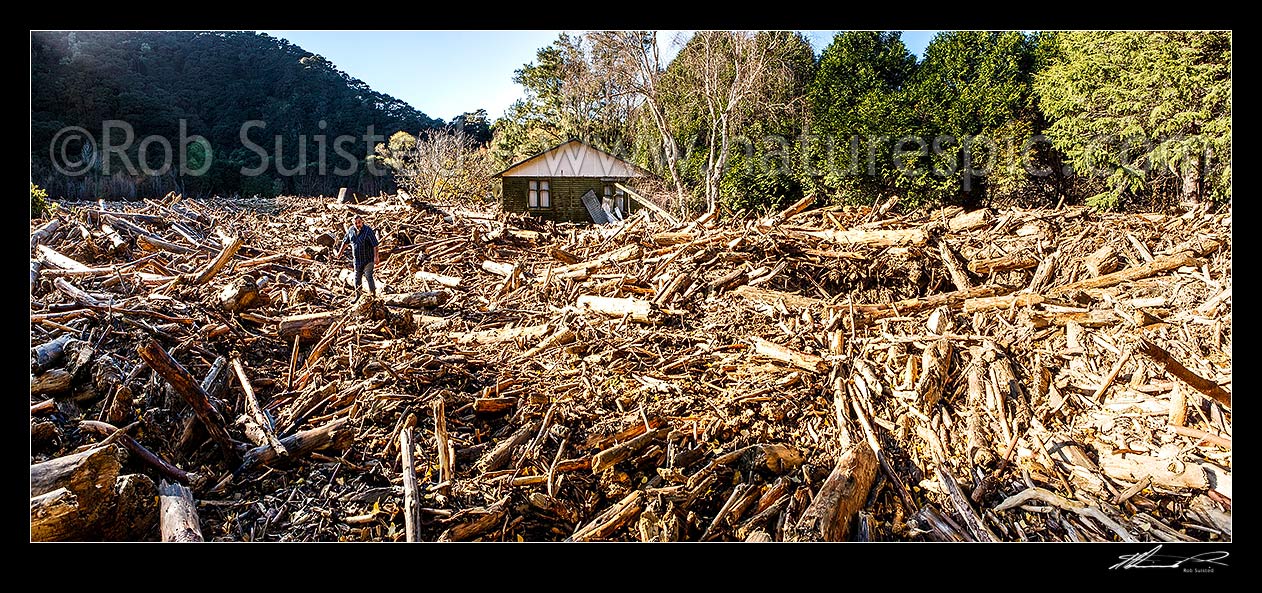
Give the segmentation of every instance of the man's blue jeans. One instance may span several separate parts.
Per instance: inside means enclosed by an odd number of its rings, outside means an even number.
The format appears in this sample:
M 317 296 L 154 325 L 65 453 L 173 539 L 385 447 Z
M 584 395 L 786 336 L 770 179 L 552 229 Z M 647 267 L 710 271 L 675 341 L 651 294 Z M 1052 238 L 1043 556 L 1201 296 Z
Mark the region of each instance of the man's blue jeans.
M 374 262 L 370 260 L 362 263 L 355 261 L 355 289 L 358 294 L 361 284 L 361 278 L 366 277 L 369 290 L 374 296 L 376 292 L 373 274 Z

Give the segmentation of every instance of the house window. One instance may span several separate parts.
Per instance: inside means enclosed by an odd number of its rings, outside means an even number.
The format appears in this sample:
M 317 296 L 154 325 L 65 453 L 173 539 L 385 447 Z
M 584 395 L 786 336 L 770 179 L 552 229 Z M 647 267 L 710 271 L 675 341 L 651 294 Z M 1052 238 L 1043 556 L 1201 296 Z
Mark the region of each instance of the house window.
M 546 209 L 551 208 L 550 191 L 550 182 L 547 180 L 530 180 L 528 183 L 528 207 L 534 209 Z
M 604 197 L 611 198 L 614 206 L 620 214 L 625 215 L 627 212 L 625 200 L 626 200 L 624 192 L 620 189 L 616 188 L 611 182 L 604 185 Z

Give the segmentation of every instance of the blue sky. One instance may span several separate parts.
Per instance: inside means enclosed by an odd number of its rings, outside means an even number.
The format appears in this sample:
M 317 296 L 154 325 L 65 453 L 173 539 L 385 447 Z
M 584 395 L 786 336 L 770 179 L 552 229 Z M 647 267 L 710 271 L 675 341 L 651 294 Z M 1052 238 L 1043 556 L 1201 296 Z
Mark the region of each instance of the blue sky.
M 522 96 L 522 88 L 511 81 L 514 71 L 535 59 L 535 52 L 555 40 L 562 31 L 378 31 L 275 31 L 262 32 L 288 40 L 306 50 L 323 56 L 349 75 L 364 81 L 376 90 L 406 101 L 429 116 L 449 121 L 464 112 L 484 108 L 493 119 L 498 118 L 511 103 Z M 902 38 L 910 50 L 920 56 L 936 31 L 905 31 Z M 818 54 L 831 40 L 836 31 L 804 31 Z M 660 31 L 659 38 L 665 47 L 680 31 Z

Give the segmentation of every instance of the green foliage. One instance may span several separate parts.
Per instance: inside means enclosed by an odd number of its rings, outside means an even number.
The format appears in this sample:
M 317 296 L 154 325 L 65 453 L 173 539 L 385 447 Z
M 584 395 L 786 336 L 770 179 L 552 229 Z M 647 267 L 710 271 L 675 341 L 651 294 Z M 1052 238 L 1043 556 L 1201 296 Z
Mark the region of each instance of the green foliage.
M 376 192 L 383 179 L 364 174 L 362 159 L 372 151 L 363 138 L 369 130 L 386 138 L 398 130 L 418 131 L 443 125 L 398 99 L 372 90 L 367 84 L 337 69 L 331 62 L 284 40 L 252 32 L 62 32 L 36 31 L 31 34 L 32 178 L 55 195 L 83 198 L 159 195 L 174 189 L 191 195 L 264 194 L 279 190 L 331 194 L 343 185 L 362 193 Z M 100 143 L 103 121 L 120 120 L 132 126 L 135 138 L 123 154 L 100 160 L 86 175 L 71 177 L 59 173 L 49 160 L 49 147 L 58 131 L 70 125 L 84 128 Z M 184 156 L 186 171 L 200 171 L 209 163 L 204 173 L 180 175 L 178 156 L 170 172 L 116 176 L 125 159 L 138 170 L 140 140 L 153 134 L 168 139 L 174 154 Z M 258 180 L 240 170 L 257 166 L 260 158 L 241 141 L 242 125 L 251 121 L 265 122 L 266 127 L 249 129 L 249 140 L 270 154 L 280 153 Z M 277 168 L 297 169 L 301 139 L 304 135 L 308 167 L 286 175 Z M 179 147 L 182 129 L 184 137 L 203 136 L 214 150 L 208 152 L 197 141 Z M 332 142 L 343 134 L 356 139 L 339 146 L 349 157 L 337 153 Z M 320 136 L 324 138 L 325 171 L 317 170 Z M 149 161 L 155 171 L 162 160 L 151 145 Z M 122 133 L 116 132 L 114 143 L 122 143 Z
M 42 218 L 56 211 L 57 205 L 48 200 L 48 192 L 31 182 L 30 187 L 31 206 L 30 213 L 30 219 Z
M 882 194 L 892 190 L 895 174 L 893 140 L 911 133 L 911 114 L 900 91 L 916 69 L 916 59 L 904 45 L 899 32 L 848 31 L 838 34 L 821 55 L 815 77 L 806 92 L 812 115 L 811 139 L 806 145 L 811 165 L 810 175 L 803 180 L 808 190 L 820 192 L 838 201 L 854 203 L 872 203 Z
M 1162 187 L 1176 187 L 1183 201 L 1228 200 L 1231 194 L 1231 32 L 1099 32 L 1077 31 L 1051 35 L 1044 68 L 1034 78 L 1040 106 L 1053 123 L 1046 132 L 1055 146 L 1063 151 L 1079 177 L 1093 177 L 1104 180 L 1105 190 L 1092 196 L 1087 202 L 1101 208 L 1115 208 L 1130 200 L 1159 201 Z

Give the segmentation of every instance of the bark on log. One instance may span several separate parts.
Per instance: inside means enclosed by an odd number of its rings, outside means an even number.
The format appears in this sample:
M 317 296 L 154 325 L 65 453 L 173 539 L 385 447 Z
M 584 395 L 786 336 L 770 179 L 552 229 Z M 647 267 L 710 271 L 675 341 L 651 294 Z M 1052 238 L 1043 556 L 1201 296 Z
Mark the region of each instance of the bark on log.
M 1118 262 L 1116 253 L 1112 246 L 1106 245 L 1100 248 L 1085 258 L 1083 262 L 1088 278 L 1095 278 L 1114 271 L 1117 267 Z
M 508 510 L 508 496 L 489 507 L 472 509 L 468 513 L 477 516 L 473 519 L 444 531 L 439 537 L 439 541 L 467 541 L 475 538 L 491 529 L 502 525 Z
M 799 368 L 818 373 L 827 372 L 827 366 L 821 357 L 814 355 L 800 352 L 768 341 L 757 337 L 751 337 L 750 341 L 754 348 L 755 353 Z
M 940 241 L 938 244 L 940 257 L 948 271 L 957 290 L 967 290 L 973 288 L 972 282 L 960 264 L 955 255 L 945 241 Z
M 534 420 L 520 428 L 477 462 L 477 469 L 480 474 L 500 469 L 510 460 L 513 449 L 529 440 L 538 430 L 540 420 Z
M 31 234 L 31 248 L 34 249 L 41 242 L 48 238 L 59 228 L 62 223 L 61 218 L 55 218 L 42 225 Z
M 985 274 L 1032 268 L 1038 266 L 1039 260 L 1033 254 L 1026 251 L 1020 251 L 993 258 L 982 258 L 971 260 L 968 264 L 969 271 L 978 274 Z
M 401 456 L 404 497 L 405 539 L 409 542 L 420 541 L 419 532 L 419 502 L 416 478 L 414 454 L 414 444 L 412 438 L 412 432 L 416 422 L 415 414 L 409 414 L 399 435 L 399 444 Z
M 833 470 L 799 520 L 790 531 L 790 541 L 843 541 L 847 533 L 851 519 L 863 506 L 874 479 L 878 463 L 874 453 L 865 441 L 857 440 L 839 458 Z
M 288 343 L 295 336 L 300 336 L 305 340 L 314 340 L 320 338 L 342 313 L 338 311 L 322 312 L 282 317 L 277 326 L 277 334 L 280 339 Z
M 40 396 L 46 395 L 55 396 L 61 395 L 67 392 L 71 389 L 73 378 L 72 374 L 64 369 L 59 368 L 46 371 L 35 377 L 32 381 L 30 391 L 31 395 Z
M 890 230 L 837 230 L 807 231 L 802 234 L 832 241 L 841 244 L 858 244 L 874 246 L 910 245 L 919 246 L 924 245 L 927 241 L 927 234 L 923 229 L 914 228 L 912 229 Z
M 226 429 L 226 425 L 220 413 L 210 402 L 207 394 L 189 372 L 169 355 L 153 338 L 138 347 L 138 352 L 143 360 L 171 385 L 176 392 L 189 404 L 212 438 L 218 444 L 228 463 L 235 463 L 239 458 Z
M 439 291 L 419 292 L 408 294 L 391 294 L 381 297 L 382 302 L 387 306 L 407 308 L 429 308 L 441 306 L 448 302 L 452 295 L 451 291 L 441 290 Z
M 1186 367 L 1176 359 L 1167 351 L 1148 339 L 1141 337 L 1141 341 L 1137 348 L 1138 351 L 1148 356 L 1163 367 L 1168 372 L 1186 383 L 1203 394 L 1213 399 L 1226 407 L 1231 409 L 1231 394 L 1214 382 L 1203 378 Z
M 312 452 L 330 448 L 340 449 L 350 445 L 354 438 L 354 432 L 346 427 L 348 418 L 340 418 L 320 427 L 300 432 L 280 440 L 280 442 L 289 453 L 288 457 L 295 459 Z M 242 458 L 242 464 L 233 473 L 238 475 L 261 464 L 268 464 L 280 458 L 280 451 L 268 444 L 250 449 Z
M 665 437 L 670 431 L 669 427 L 663 427 L 640 435 L 630 440 L 601 451 L 592 456 L 591 470 L 593 474 L 597 474 L 623 460 L 627 459 L 630 455 L 646 446 L 654 440 Z
M 794 447 L 780 444 L 760 444 L 749 447 L 741 456 L 739 462 L 741 467 L 747 472 L 767 472 L 778 475 L 794 471 L 801 466 L 804 461 L 804 457 L 800 450 Z
M 161 538 L 163 542 L 203 542 L 203 538 L 192 492 L 184 485 L 163 480 L 159 485 Z
M 606 538 L 618 529 L 632 520 L 638 514 L 642 507 L 643 494 L 641 490 L 633 490 L 630 494 L 595 518 L 587 525 L 574 534 L 568 541 L 588 541 Z
M 576 304 L 580 311 L 594 311 L 610 317 L 621 318 L 628 315 L 630 320 L 640 323 L 650 324 L 654 322 L 659 313 L 650 301 L 633 298 L 604 297 L 593 295 L 580 295 L 577 300 Z
M 253 277 L 246 275 L 235 280 L 220 291 L 219 300 L 224 309 L 230 312 L 237 312 L 248 308 L 258 303 L 259 294 L 257 284 Z
M 414 277 L 419 280 L 437 283 L 450 288 L 458 288 L 461 283 L 461 278 L 422 271 L 416 271 Z

